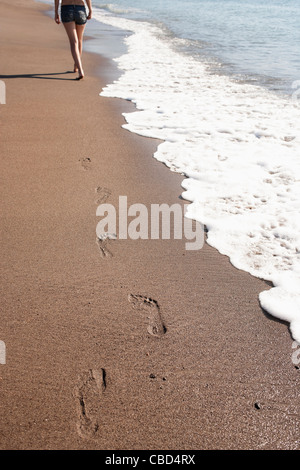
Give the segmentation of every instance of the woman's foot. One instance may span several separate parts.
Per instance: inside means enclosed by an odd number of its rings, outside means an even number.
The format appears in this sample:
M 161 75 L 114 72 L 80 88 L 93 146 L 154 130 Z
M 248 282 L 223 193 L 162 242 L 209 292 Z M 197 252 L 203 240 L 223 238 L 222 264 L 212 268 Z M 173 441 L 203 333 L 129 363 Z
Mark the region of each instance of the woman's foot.
M 82 80 L 84 78 L 84 74 L 80 74 L 76 79 L 77 80 Z
M 74 73 L 78 72 L 78 68 L 74 63 L 74 67 L 73 71 Z

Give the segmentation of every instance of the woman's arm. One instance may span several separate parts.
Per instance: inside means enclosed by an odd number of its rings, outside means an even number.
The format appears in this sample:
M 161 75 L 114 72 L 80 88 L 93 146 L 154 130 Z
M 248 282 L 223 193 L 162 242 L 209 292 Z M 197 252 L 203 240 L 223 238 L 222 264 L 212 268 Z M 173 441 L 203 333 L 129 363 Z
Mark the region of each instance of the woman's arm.
M 59 0 L 55 0 L 55 20 L 58 25 L 60 23 L 59 12 L 58 13 L 59 7 Z
M 88 7 L 89 11 L 89 13 L 87 17 L 88 20 L 92 18 L 92 7 L 91 0 L 86 0 L 86 3 Z

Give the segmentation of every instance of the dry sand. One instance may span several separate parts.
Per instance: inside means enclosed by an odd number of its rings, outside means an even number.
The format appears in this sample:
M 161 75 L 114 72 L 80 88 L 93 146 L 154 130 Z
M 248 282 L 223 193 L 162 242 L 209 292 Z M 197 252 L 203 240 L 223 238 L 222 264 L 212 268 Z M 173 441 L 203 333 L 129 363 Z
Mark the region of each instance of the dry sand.
M 299 449 L 299 371 L 292 362 L 292 341 L 287 325 L 266 315 L 259 306 L 258 293 L 269 287 L 266 283 L 234 268 L 227 259 L 206 244 L 200 251 L 185 251 L 185 240 L 108 240 L 104 247 L 96 244 L 96 206 L 105 201 L 117 207 L 120 194 L 128 196 L 128 204 L 185 203 L 179 198 L 182 178 L 151 157 L 159 142 L 137 136 L 123 129 L 122 112 L 135 109 L 129 102 L 99 97 L 111 66 L 109 61 L 93 53 L 84 53 L 86 80 L 78 82 L 68 71 L 73 68 L 65 31 L 43 12 L 45 7 L 31 0 L 5 1 L 1 3 L 1 79 L 6 83 L 7 103 L 0 106 L 1 134 L 1 303 L 0 338 L 6 345 L 6 364 L 0 366 L 0 449 L 174 449 Z M 157 325 L 161 335 L 149 334 L 149 326 Z

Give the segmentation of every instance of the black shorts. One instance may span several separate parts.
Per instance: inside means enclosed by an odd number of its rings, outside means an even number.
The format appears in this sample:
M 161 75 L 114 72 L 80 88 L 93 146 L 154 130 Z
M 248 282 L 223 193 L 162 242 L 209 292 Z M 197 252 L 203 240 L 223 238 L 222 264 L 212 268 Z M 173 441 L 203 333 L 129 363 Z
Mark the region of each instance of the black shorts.
M 61 8 L 61 21 L 64 23 L 75 21 L 74 22 L 79 25 L 84 25 L 87 21 L 87 17 L 86 10 L 84 5 L 62 5 Z

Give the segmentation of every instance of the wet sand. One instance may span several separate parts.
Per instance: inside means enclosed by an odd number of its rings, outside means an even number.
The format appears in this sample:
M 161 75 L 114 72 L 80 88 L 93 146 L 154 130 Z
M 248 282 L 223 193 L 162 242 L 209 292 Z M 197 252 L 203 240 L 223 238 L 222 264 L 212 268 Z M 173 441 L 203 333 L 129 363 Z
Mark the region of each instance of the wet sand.
M 235 449 L 299 449 L 299 396 L 300 372 L 292 361 L 292 339 L 287 325 L 265 314 L 259 306 L 258 293 L 270 287 L 264 282 L 234 268 L 226 258 L 206 244 L 198 251 L 185 250 L 185 240 L 96 240 L 97 208 L 103 202 L 118 206 L 119 196 L 127 196 L 128 204 L 141 203 L 150 209 L 150 204 L 186 204 L 180 197 L 182 178 L 151 157 L 159 142 L 141 137 L 122 129 L 122 112 L 134 110 L 132 103 L 98 96 L 113 70 L 109 60 L 93 53 L 84 53 L 85 80 L 79 82 L 73 79 L 71 55 L 63 27 L 44 14 L 45 7 L 31 0 L 19 0 L 13 4 L 6 0 L 1 3 L 0 79 L 6 84 L 6 105 L 0 105 L 1 211 L 1 305 L 0 338 L 6 344 L 6 364 L 0 364 L 0 449 L 144 449 L 148 450 Z

